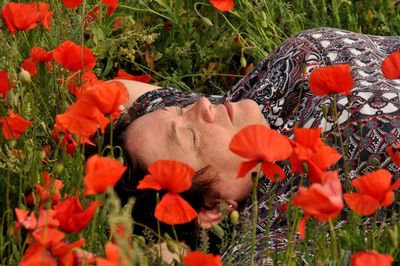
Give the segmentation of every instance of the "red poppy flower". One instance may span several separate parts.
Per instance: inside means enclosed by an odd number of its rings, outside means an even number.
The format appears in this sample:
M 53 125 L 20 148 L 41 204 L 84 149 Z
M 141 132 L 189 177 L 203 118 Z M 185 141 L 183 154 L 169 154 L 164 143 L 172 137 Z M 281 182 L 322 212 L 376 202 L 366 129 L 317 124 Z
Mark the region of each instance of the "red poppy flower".
M 65 238 L 65 234 L 58 230 L 54 228 L 41 228 L 36 230 L 35 230 L 32 235 L 37 242 L 38 242 L 47 248 L 47 249 L 51 247 L 51 245 L 56 244 L 60 242 Z
M 39 211 L 39 216 L 37 226 L 38 230 L 40 228 L 55 228 L 59 226 L 59 222 L 54 217 L 56 213 L 54 210 L 50 209 L 46 210 L 42 208 L 40 208 Z
M 99 127 L 102 132 L 104 132 L 104 130 L 109 121 L 99 109 L 92 105 L 89 105 L 83 102 L 78 101 L 67 108 L 66 113 L 56 116 L 56 126 L 60 127 L 63 130 L 67 130 L 71 133 L 79 136 L 79 142 L 81 143 L 90 142 L 88 138 L 95 133 Z
M 234 0 L 209 0 L 209 1 L 214 7 L 220 11 L 229 11 L 233 9 L 234 7 Z
M 105 4 L 107 7 L 108 5 L 107 14 L 110 15 L 118 8 L 118 0 L 102 0 L 103 4 Z
M 107 244 L 106 242 L 105 249 L 106 259 L 102 258 L 96 258 L 96 265 L 99 266 L 114 266 L 123 265 L 120 260 L 120 251 L 117 245 L 114 244 L 110 242 L 108 242 Z
M 28 71 L 31 76 L 32 77 L 36 75 L 37 73 L 37 61 L 36 61 L 32 58 L 28 58 L 24 60 L 21 66 L 24 70 Z
M 43 174 L 43 186 L 40 184 L 35 184 L 35 188 L 36 188 L 39 194 L 42 204 L 47 200 L 50 199 L 53 204 L 57 204 L 60 199 L 61 199 L 61 195 L 60 191 L 64 186 L 63 182 L 61 180 L 57 179 L 53 180 L 48 173 L 46 170 Z
M 60 127 L 60 125 L 56 124 L 54 129 L 52 133 L 52 138 L 58 143 L 60 143 L 60 145 L 67 153 L 68 154 L 72 155 L 75 152 L 76 148 L 76 142 L 68 131 L 62 131 Z M 62 134 L 62 137 L 60 137 L 60 134 Z M 61 144 L 60 142 L 61 140 Z
M 337 64 L 339 65 L 327 66 L 322 66 L 315 69 L 311 74 L 309 79 L 309 83 L 311 91 L 316 95 L 323 96 L 332 94 L 336 94 L 340 93 L 346 95 L 352 95 L 350 90 L 354 87 L 354 82 L 350 72 L 350 65 L 346 64 Z
M 116 111 L 120 111 L 120 106 L 127 101 L 128 101 L 129 97 L 128 91 L 124 84 L 115 80 L 110 82 L 99 82 L 94 86 L 86 90 L 78 100 L 83 101 L 88 104 L 92 104 L 96 106 L 101 112 L 107 115 L 112 113 Z
M 204 253 L 199 251 L 192 251 L 183 257 L 184 265 L 187 266 L 201 266 L 205 265 L 210 266 L 223 266 L 222 261 L 221 263 L 221 258 L 219 255 L 207 254 Z
M 277 176 L 281 182 L 285 178 L 285 174 L 281 168 L 273 162 L 287 159 L 293 151 L 288 138 L 280 134 L 275 130 L 273 130 L 263 125 L 251 125 L 240 130 L 232 139 L 229 146 L 229 149 L 236 154 L 245 158 L 249 159 L 251 160 L 240 164 L 237 177 L 243 177 L 260 162 L 262 162 L 261 167 L 265 176 L 269 178 L 273 182 L 275 182 Z
M 94 155 L 89 158 L 86 163 L 86 174 L 84 178 L 85 195 L 97 194 L 105 192 L 109 188 L 114 186 L 118 181 L 121 177 L 125 171 L 127 167 L 123 166 L 121 162 L 117 160 L 106 157 L 99 157 L 98 155 Z
M 50 29 L 50 20 L 54 12 L 50 12 L 49 10 L 51 6 L 50 5 L 49 3 L 43 2 L 32 2 L 27 4 L 29 5 L 36 10 L 38 10 L 40 14 L 40 17 L 38 22 L 41 22 L 42 24 L 48 32 Z
M 393 261 L 394 260 L 392 256 L 388 254 L 381 254 L 375 251 L 360 251 L 353 254 L 351 258 L 351 266 L 375 266 L 373 265 L 380 266 L 388 266 L 392 265 Z
M 294 128 L 294 141 L 291 142 L 293 146 L 293 154 L 290 156 L 289 161 L 292 167 L 292 171 L 295 173 L 307 173 L 312 183 L 321 182 L 321 175 L 326 171 L 341 158 L 341 155 L 334 149 L 323 142 L 320 138 L 322 129 L 320 128 L 313 129 L 299 128 Z M 304 169 L 304 162 L 307 166 L 307 169 Z
M 57 204 L 54 208 L 56 212 L 55 219 L 57 219 L 60 223 L 59 227 L 64 231 L 68 233 L 75 233 L 81 231 L 87 227 L 96 211 L 97 207 L 100 205 L 99 202 L 94 202 L 90 203 L 88 207 L 83 211 L 79 198 L 75 196 L 71 198 Z
M 303 238 L 305 235 L 305 228 L 306 222 L 309 218 L 311 216 L 320 221 L 328 221 L 335 218 L 341 211 L 344 207 L 342 196 L 342 186 L 336 170 L 331 172 L 326 172 L 321 178 L 321 183 L 313 183 L 310 188 L 305 188 L 300 186 L 298 192 L 292 201 L 292 205 L 298 206 L 302 208 L 305 214 L 305 216 L 299 224 L 298 229 Z
M 4 137 L 6 140 L 13 139 L 18 139 L 20 135 L 24 133 L 28 127 L 33 123 L 25 120 L 17 114 L 13 113 L 12 109 L 8 109 L 9 116 L 7 117 L 0 118 L 0 123 L 2 127 Z
M 400 79 L 400 52 L 398 51 L 393 53 L 392 53 L 384 59 L 381 68 L 383 75 L 388 79 Z
M 376 212 L 379 207 L 387 207 L 392 204 L 394 199 L 394 195 L 393 191 L 397 189 L 400 185 L 400 179 L 397 180 L 391 185 L 392 176 L 390 172 L 384 169 L 379 169 L 368 174 L 353 180 L 352 185 L 360 192 L 352 193 L 348 193 L 344 194 L 345 201 L 350 208 L 355 212 L 359 214 L 368 216 Z
M 400 167 L 400 144 L 396 144 L 398 145 L 390 146 L 386 147 L 386 151 L 394 163 L 399 167 Z
M 78 45 L 71 41 L 66 41 L 53 50 L 53 56 L 54 60 L 65 68 L 72 71 L 85 70 L 89 70 L 93 69 L 96 63 L 96 59 L 94 56 L 92 51 L 88 48 L 84 46 Z M 83 59 L 83 64 L 82 62 Z
M 82 3 L 82 0 L 62 0 L 62 1 L 65 7 L 66 6 L 68 8 L 72 9 L 78 6 Z
M 116 79 L 124 79 L 137 81 L 145 83 L 149 83 L 150 82 L 152 78 L 151 75 L 147 74 L 141 75 L 134 76 L 136 75 L 132 75 L 121 69 L 119 69 L 117 73 L 117 76 L 113 78 Z
M 34 213 L 32 212 L 29 216 L 29 211 L 16 208 L 15 207 L 15 212 L 17 219 L 17 227 L 21 227 L 26 229 L 27 230 L 32 230 L 36 229 L 38 221 Z
M 40 47 L 32 47 L 29 54 L 30 58 L 38 62 L 48 62 L 52 60 L 53 59 L 52 52 L 49 52 Z
M 17 30 L 29 30 L 34 28 L 37 26 L 40 19 L 40 13 L 37 8 L 33 7 L 31 4 L 21 3 L 17 3 L 11 2 L 4 6 L 2 10 L 2 16 L 7 26 L 12 34 L 15 34 Z
M 5 98 L 9 90 L 13 88 L 13 85 L 11 81 L 8 76 L 8 72 L 4 70 L 0 70 L 0 96 L 3 98 Z
M 83 78 L 80 73 L 75 72 L 69 75 L 67 79 L 67 87 L 70 93 L 74 95 L 74 96 L 78 98 L 89 88 L 96 85 L 97 84 L 103 81 L 99 81 L 97 77 L 93 72 L 89 71 L 85 71 L 83 74 Z
M 159 190 L 164 189 L 168 191 L 157 205 L 155 212 L 155 217 L 162 222 L 169 224 L 181 224 L 189 222 L 194 219 L 197 215 L 196 211 L 182 198 L 177 194 L 187 190 L 192 186 L 192 179 L 195 173 L 191 167 L 183 163 L 170 160 L 159 160 L 150 165 L 148 169 L 149 174 L 144 177 L 138 184 L 137 189 L 152 189 Z
M 70 266 L 75 265 L 82 265 L 76 257 L 75 259 L 75 252 L 74 252 L 77 248 L 82 247 L 85 243 L 85 239 L 81 239 L 71 243 L 59 242 L 55 244 L 51 247 L 51 252 L 53 256 L 58 257 L 61 265 L 65 266 L 70 265 Z M 88 264 L 86 265 L 91 265 L 88 260 L 87 262 L 85 257 L 81 258 Z
M 30 245 L 26 251 L 20 263 L 19 262 L 19 266 L 31 266 L 35 265 L 48 266 L 56 266 L 58 265 L 57 261 L 45 247 L 39 243 L 35 243 L 31 245 Z
M 100 10 L 100 7 L 99 6 L 95 6 L 91 11 L 90 10 L 87 16 L 86 23 L 85 22 L 84 28 L 86 29 L 87 26 L 91 25 L 96 18 L 99 14 Z

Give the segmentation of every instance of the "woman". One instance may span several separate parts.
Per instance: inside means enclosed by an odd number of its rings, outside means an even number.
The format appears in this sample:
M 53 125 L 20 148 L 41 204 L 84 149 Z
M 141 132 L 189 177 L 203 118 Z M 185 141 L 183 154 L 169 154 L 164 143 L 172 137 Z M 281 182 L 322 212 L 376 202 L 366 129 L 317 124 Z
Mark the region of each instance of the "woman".
M 129 158 L 131 171 L 116 188 L 122 197 L 136 196 L 138 204 L 148 195 L 133 189 L 145 172 L 146 166 L 160 159 L 170 159 L 187 163 L 199 172 L 195 178 L 192 190 L 186 194 L 189 201 L 199 212 L 197 224 L 206 228 L 221 219 L 218 207 L 220 201 L 226 201 L 233 209 L 243 202 L 242 214 L 251 213 L 251 205 L 248 199 L 253 184 L 250 177 L 235 179 L 237 168 L 242 159 L 229 151 L 228 145 L 234 134 L 243 127 L 253 124 L 264 124 L 288 136 L 292 137 L 294 127 L 323 128 L 328 143 L 342 153 L 341 148 L 335 144 L 337 138 L 333 116 L 330 111 L 326 112 L 324 105 L 332 105 L 332 97 L 321 97 L 313 95 L 308 88 L 308 76 L 316 67 L 346 63 L 350 65 L 354 83 L 351 100 L 339 95 L 336 102 L 340 127 L 348 143 L 347 157 L 350 167 L 350 176 L 355 177 L 369 172 L 379 165 L 393 172 L 398 170 L 385 153 L 385 148 L 397 142 L 400 131 L 399 101 L 400 83 L 383 77 L 381 70 L 381 63 L 387 55 L 400 49 L 400 37 L 387 37 L 369 36 L 331 28 L 318 28 L 305 31 L 287 40 L 223 96 L 213 96 L 182 92 L 171 88 L 159 88 L 149 85 L 138 85 L 129 81 L 123 81 L 131 93 L 130 101 L 126 106 L 130 110 L 122 115 L 117 127 L 120 144 Z M 295 189 L 296 176 L 288 176 L 276 189 L 275 197 L 272 201 L 272 214 L 267 215 L 267 179 L 263 179 L 259 185 L 259 212 L 257 234 L 256 260 L 261 261 L 266 245 L 264 240 L 266 228 L 270 226 L 269 247 L 273 249 L 285 247 L 284 219 L 279 207 Z M 238 242 L 232 249 L 246 261 L 248 247 L 244 247 Z M 150 218 L 154 203 L 138 208 L 139 215 Z M 288 165 L 283 165 L 287 173 L 291 172 Z M 343 168 L 339 166 L 339 172 L 343 178 Z

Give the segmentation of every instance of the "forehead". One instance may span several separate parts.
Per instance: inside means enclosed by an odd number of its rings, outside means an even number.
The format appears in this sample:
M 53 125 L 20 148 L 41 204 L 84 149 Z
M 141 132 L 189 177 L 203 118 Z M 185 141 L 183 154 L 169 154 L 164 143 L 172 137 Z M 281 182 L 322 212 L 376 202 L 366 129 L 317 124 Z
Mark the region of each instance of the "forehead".
M 193 167 L 197 167 L 194 164 L 194 154 L 188 154 L 187 150 L 185 151 L 184 147 L 179 147 L 171 138 L 172 123 L 174 122 L 174 115 L 170 112 L 158 109 L 135 120 L 127 129 L 125 133 L 126 143 L 129 152 L 132 157 L 138 159 L 148 165 L 158 160 L 164 159 L 165 160 L 175 160 L 187 163 Z

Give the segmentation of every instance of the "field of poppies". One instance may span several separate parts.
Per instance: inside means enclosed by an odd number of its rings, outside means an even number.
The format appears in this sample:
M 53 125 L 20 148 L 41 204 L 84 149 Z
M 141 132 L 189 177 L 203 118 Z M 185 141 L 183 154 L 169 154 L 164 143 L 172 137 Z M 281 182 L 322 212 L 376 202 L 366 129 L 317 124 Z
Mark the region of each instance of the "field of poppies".
M 296 33 L 313 27 L 328 26 L 377 35 L 400 35 L 400 2 L 389 0 L 319 0 L 202 0 L 198 1 L 154 0 L 69 0 L 27 1 L 15 2 L 2 0 L 0 26 L 0 182 L 0 265 L 162 265 L 161 249 L 175 255 L 177 259 L 172 265 L 230 265 L 233 253 L 222 257 L 210 254 L 210 239 L 217 237 L 223 249 L 241 233 L 232 229 L 239 218 L 238 212 L 227 214 L 223 222 L 199 233 L 197 250 L 184 254 L 175 236 L 162 234 L 147 228 L 139 235 L 132 235 L 132 227 L 139 226 L 130 216 L 134 200 L 122 207 L 112 188 L 126 169 L 118 150 L 103 134 L 112 134 L 112 126 L 121 111 L 119 106 L 129 98 L 125 87 L 118 82 L 119 77 L 190 91 L 220 94 L 226 91 L 284 40 Z M 399 241 L 398 194 L 399 181 L 392 181 L 392 174 L 383 168 L 353 180 L 351 190 L 343 191 L 336 172 L 327 170 L 343 156 L 325 144 L 318 129 L 298 129 L 293 142 L 262 125 L 243 129 L 232 141 L 230 149 L 247 160 L 240 169 L 241 175 L 256 167 L 274 182 L 284 178 L 282 171 L 274 162 L 289 159 L 294 171 L 310 179 L 311 185 L 302 187 L 285 208 L 288 222 L 288 246 L 283 252 L 265 251 L 265 258 L 275 265 L 298 265 L 302 263 L 313 265 L 389 265 L 400 263 Z M 174 226 L 194 219 L 198 213 L 178 194 L 190 188 L 194 170 L 180 162 L 158 161 L 148 168 L 149 173 L 136 188 L 168 191 L 158 201 L 154 216 L 162 223 Z M 316 70 L 310 78 L 317 95 L 340 93 L 348 95 L 353 83 L 346 64 L 317 70 L 345 80 L 339 91 L 333 88 L 321 91 L 324 81 Z M 399 79 L 400 55 L 391 54 L 382 69 L 388 79 Z M 279 146 L 266 146 L 255 154 L 265 154 L 255 158 L 246 135 L 267 140 L 272 137 Z M 250 233 L 251 256 L 254 257 L 256 208 L 252 217 L 243 217 Z M 386 151 L 400 167 L 399 147 Z M 384 220 L 378 218 L 377 211 L 391 207 L 391 215 Z M 322 153 L 329 155 L 324 163 L 315 164 L 315 159 Z M 338 216 L 344 210 L 347 214 L 346 224 L 339 224 Z M 87 149 L 96 151 L 95 155 L 85 158 Z M 318 208 L 309 202 L 321 202 Z M 256 184 L 261 172 L 255 176 Z M 169 180 L 168 185 L 159 180 Z

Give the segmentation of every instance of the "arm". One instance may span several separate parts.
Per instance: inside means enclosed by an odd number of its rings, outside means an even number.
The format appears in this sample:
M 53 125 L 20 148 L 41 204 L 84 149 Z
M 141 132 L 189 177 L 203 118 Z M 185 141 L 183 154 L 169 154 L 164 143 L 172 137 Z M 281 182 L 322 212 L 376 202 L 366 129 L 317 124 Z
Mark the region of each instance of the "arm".
M 149 84 L 131 80 L 121 79 L 117 79 L 117 80 L 125 85 L 128 91 L 129 95 L 129 100 L 124 104 L 122 105 L 126 108 L 129 108 L 133 103 L 133 102 L 146 92 L 158 89 L 161 87 Z

